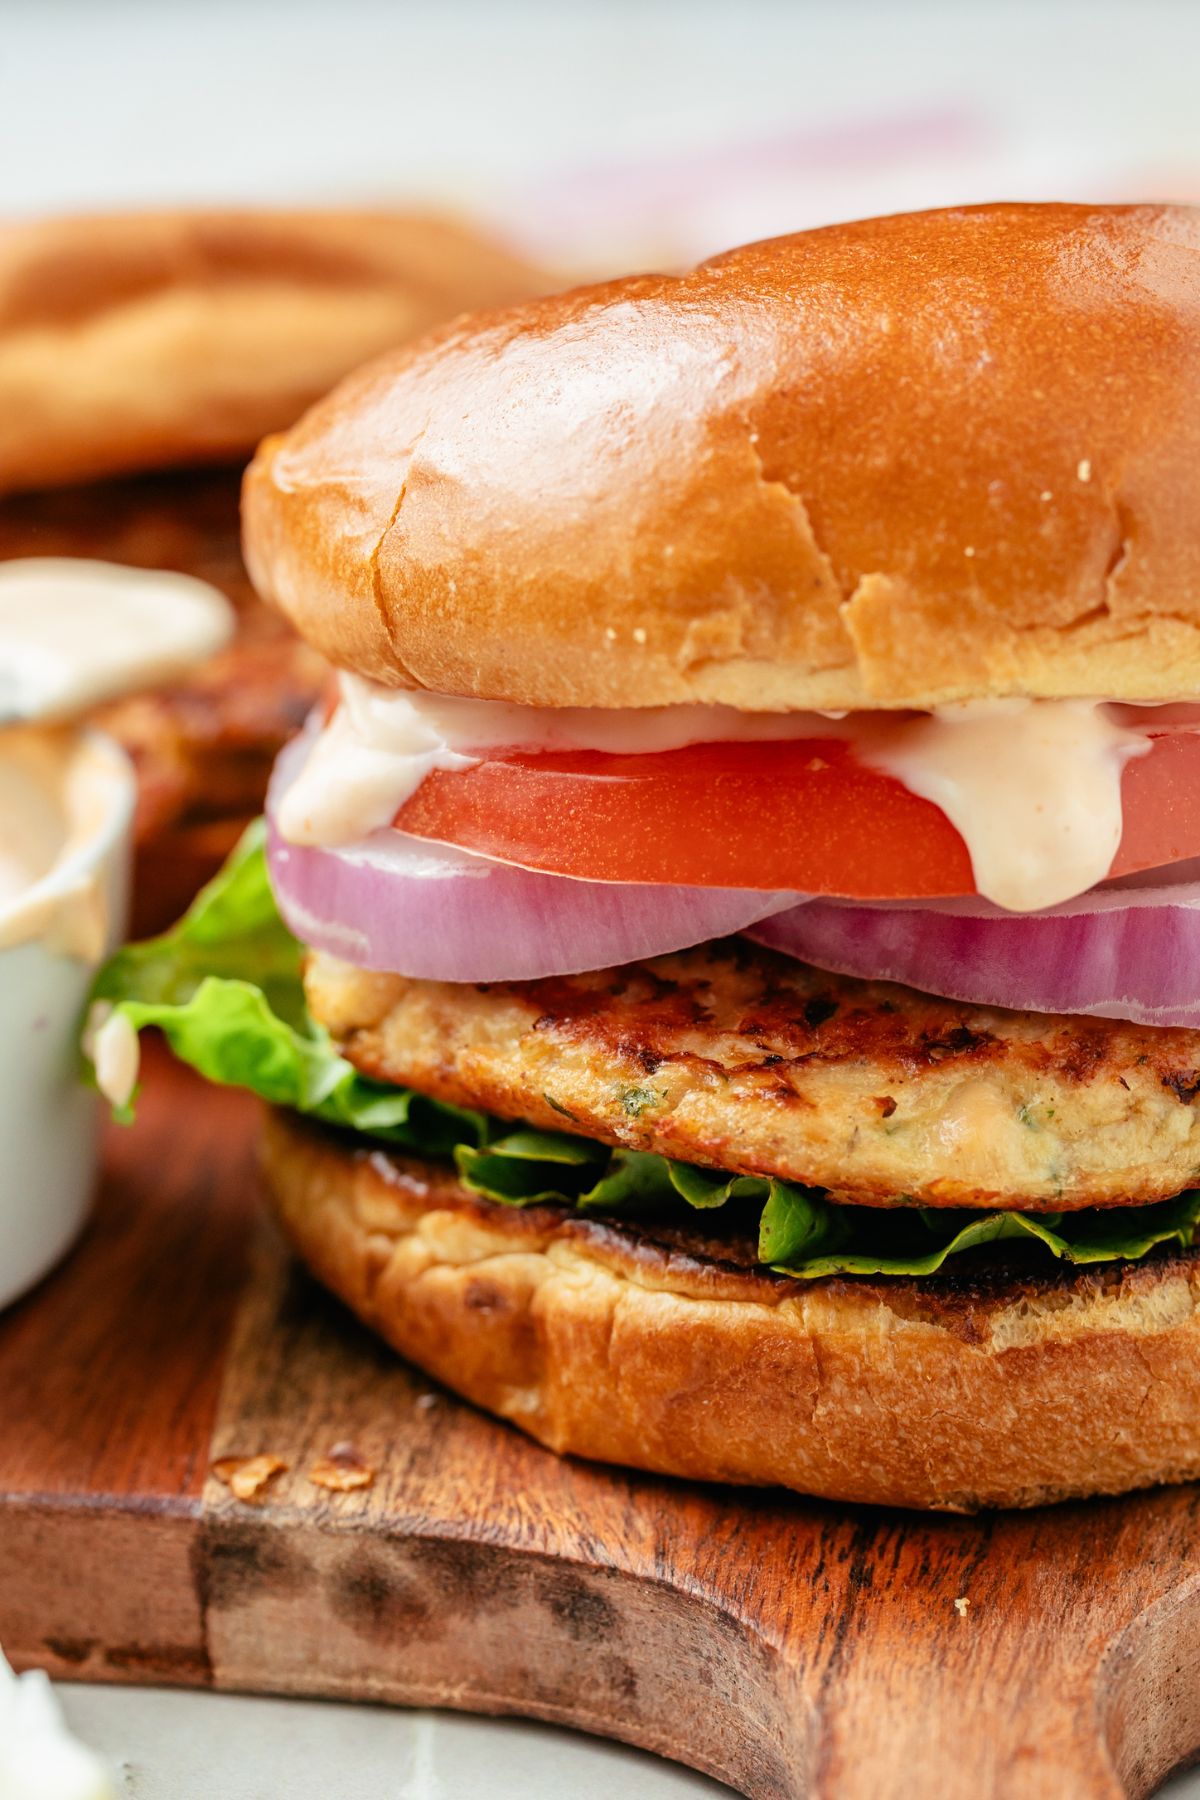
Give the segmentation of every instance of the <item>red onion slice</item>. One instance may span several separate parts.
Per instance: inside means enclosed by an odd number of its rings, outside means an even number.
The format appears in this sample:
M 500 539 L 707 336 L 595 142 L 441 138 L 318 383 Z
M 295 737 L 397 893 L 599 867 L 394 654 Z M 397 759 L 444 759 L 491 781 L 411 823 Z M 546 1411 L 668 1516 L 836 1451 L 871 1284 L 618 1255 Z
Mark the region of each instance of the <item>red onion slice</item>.
M 294 846 L 282 840 L 271 821 L 304 745 L 291 746 L 279 760 L 268 800 L 268 855 L 272 884 L 282 916 L 299 940 L 364 967 L 425 979 L 480 983 L 537 979 L 600 969 L 664 953 L 739 931 L 775 910 L 795 907 L 799 897 L 792 893 L 592 882 L 532 871 L 387 829 L 354 846 L 333 850 Z
M 755 941 L 830 971 L 856 977 L 888 980 L 961 1001 L 1029 1011 L 1111 1017 L 1150 1025 L 1200 1028 L 1200 887 L 1193 862 L 1173 881 L 1157 871 L 1158 886 L 1148 886 L 1144 875 L 1108 885 L 1044 913 L 1013 916 L 976 899 L 890 907 L 815 901 L 778 913 L 747 932 Z

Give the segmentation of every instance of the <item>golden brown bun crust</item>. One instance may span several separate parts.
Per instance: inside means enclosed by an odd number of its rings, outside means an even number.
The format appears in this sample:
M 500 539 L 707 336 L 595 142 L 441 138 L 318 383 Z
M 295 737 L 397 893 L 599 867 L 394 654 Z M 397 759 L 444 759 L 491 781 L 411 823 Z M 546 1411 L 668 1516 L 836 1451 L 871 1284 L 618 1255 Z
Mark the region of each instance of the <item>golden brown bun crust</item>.
M 264 432 L 280 429 L 356 364 L 468 308 L 504 303 L 546 287 L 546 277 L 467 228 L 438 217 L 380 213 L 175 211 L 13 223 L 0 229 L 0 492 L 29 489 L 127 471 L 247 455 Z
M 507 1208 L 470 1196 L 445 1169 L 359 1150 L 280 1113 L 268 1119 L 263 1154 L 268 1186 L 285 1229 L 316 1274 L 401 1353 L 471 1401 L 515 1423 L 555 1450 L 701 1480 L 780 1486 L 834 1499 L 953 1510 L 1020 1505 L 1194 1478 L 1200 1469 L 1200 1255 L 1181 1255 L 1132 1266 L 1036 1277 L 800 1283 L 750 1268 L 742 1248 L 693 1232 L 576 1218 L 555 1207 Z
M 257 583 L 333 661 L 393 684 L 549 706 L 725 702 L 748 710 L 920 706 L 987 693 L 1153 699 L 1200 689 L 1200 209 L 1002 205 L 871 220 L 752 245 L 679 276 L 614 281 L 460 323 L 353 376 L 286 435 L 262 446 L 245 488 L 248 564 Z

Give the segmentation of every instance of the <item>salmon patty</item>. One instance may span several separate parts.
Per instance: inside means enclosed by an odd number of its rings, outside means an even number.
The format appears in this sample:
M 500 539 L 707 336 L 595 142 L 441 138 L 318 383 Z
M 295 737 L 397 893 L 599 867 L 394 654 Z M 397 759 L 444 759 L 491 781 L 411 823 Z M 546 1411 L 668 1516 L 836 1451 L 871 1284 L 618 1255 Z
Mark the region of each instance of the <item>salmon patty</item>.
M 429 982 L 362 970 L 319 952 L 310 955 L 305 976 L 309 1007 L 355 1066 L 370 1077 L 493 1114 L 736 1173 L 772 1176 L 823 1188 L 838 1202 L 1052 1211 L 1149 1202 L 1173 1196 L 1200 1179 L 1200 1033 L 1097 1019 L 1018 1013 L 935 998 L 902 987 L 830 975 L 736 938 L 617 969 L 528 983 L 479 986 Z

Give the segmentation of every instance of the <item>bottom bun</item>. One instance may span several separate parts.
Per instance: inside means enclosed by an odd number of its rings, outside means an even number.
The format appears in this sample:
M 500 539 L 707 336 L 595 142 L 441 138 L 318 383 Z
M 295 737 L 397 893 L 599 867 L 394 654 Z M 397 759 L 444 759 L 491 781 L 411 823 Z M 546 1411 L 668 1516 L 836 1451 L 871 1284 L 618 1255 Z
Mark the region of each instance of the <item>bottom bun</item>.
M 844 1501 L 963 1511 L 1122 1491 L 1200 1476 L 1200 1252 L 1078 1270 L 1022 1262 L 936 1278 L 790 1280 L 755 1267 L 752 1240 L 695 1226 L 582 1217 L 557 1206 L 506 1207 L 471 1195 L 448 1166 L 405 1159 L 277 1113 L 269 1116 L 262 1151 L 267 1184 L 284 1229 L 315 1274 L 404 1356 L 455 1391 L 558 1451 L 703 1481 L 779 1486 Z

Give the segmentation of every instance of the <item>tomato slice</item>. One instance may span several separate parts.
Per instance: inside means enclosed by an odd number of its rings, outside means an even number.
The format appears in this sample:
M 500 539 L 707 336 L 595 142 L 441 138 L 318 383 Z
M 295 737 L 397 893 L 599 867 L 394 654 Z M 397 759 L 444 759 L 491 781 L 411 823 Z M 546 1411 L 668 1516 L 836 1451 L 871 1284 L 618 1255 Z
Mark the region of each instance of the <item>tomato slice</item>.
M 937 806 L 911 793 L 895 778 L 860 764 L 845 740 L 810 739 L 768 743 L 711 743 L 651 754 L 619 755 L 590 751 L 492 756 L 463 771 L 433 771 L 400 811 L 395 822 L 403 830 L 537 869 L 589 879 L 784 890 L 863 899 L 932 898 L 976 891 L 964 840 Z M 1180 732 L 1154 738 L 1150 752 L 1126 765 L 1123 783 L 1125 832 L 1111 873 L 1121 875 L 1200 854 L 1200 734 Z

